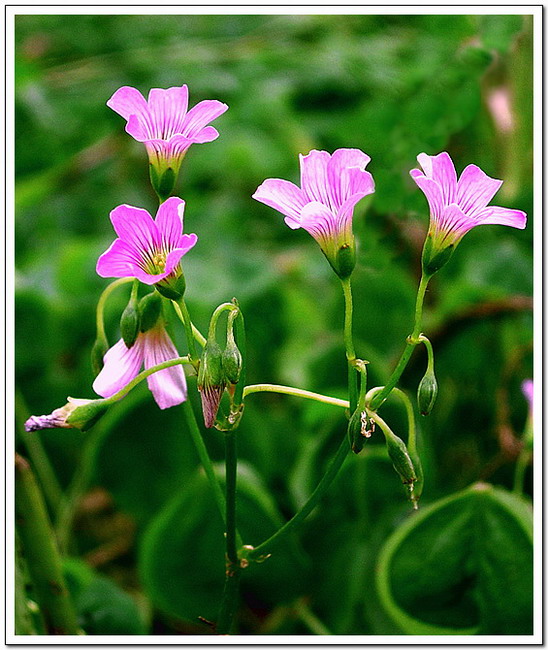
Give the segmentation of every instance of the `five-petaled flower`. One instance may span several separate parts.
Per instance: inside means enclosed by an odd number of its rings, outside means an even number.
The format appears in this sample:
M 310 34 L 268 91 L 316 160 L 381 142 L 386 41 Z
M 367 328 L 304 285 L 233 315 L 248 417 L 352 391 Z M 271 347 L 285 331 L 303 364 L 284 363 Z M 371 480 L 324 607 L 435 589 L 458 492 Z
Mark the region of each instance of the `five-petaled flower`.
M 218 117 L 228 109 L 228 105 L 216 100 L 203 100 L 187 112 L 188 104 L 188 86 L 184 86 L 165 89 L 154 88 L 150 90 L 147 101 L 137 89 L 125 86 L 117 90 L 108 101 L 107 105 L 127 120 L 126 131 L 136 140 L 145 144 L 151 166 L 151 179 L 155 189 L 162 199 L 168 196 L 173 190 L 182 159 L 190 146 L 195 143 L 204 143 L 214 141 L 220 134 L 209 123 Z
M 338 149 L 331 155 L 325 151 L 312 150 L 307 156 L 300 155 L 301 177 L 301 188 L 283 179 L 267 179 L 259 187 L 253 195 L 255 199 L 281 212 L 285 217 L 286 224 L 292 229 L 303 228 L 315 238 L 326 257 L 338 275 L 343 278 L 349 276 L 354 266 L 354 238 L 352 230 L 353 211 L 357 202 L 365 196 L 374 192 L 374 182 L 370 173 L 364 170 L 371 158 L 358 149 Z
M 460 240 L 469 230 L 478 225 L 497 224 L 510 226 L 521 229 L 525 229 L 527 216 L 519 210 L 487 205 L 504 182 L 488 177 L 478 166 L 471 164 L 466 167 L 458 180 L 453 163 L 448 153 L 443 152 L 435 156 L 430 156 L 422 152 L 417 158 L 424 171 L 412 168 L 410 175 L 426 196 L 430 209 L 430 225 L 423 254 L 423 265 L 426 272 L 433 273 L 446 263 Z
M 144 363 L 145 370 L 158 364 L 180 357 L 166 330 L 160 320 L 150 329 L 139 333 L 132 347 L 128 348 L 121 338 L 104 356 L 104 366 L 92 385 L 96 393 L 106 398 L 110 397 L 123 388 L 138 375 Z M 175 365 L 156 372 L 147 377 L 147 382 L 156 402 L 161 409 L 166 409 L 186 401 L 187 389 L 184 371 L 181 365 Z
M 171 197 L 159 206 L 155 221 L 146 210 L 126 205 L 117 206 L 109 215 L 118 237 L 106 252 L 101 255 L 97 263 L 97 273 L 103 277 L 133 277 L 148 285 L 160 283 L 160 285 L 168 284 L 181 276 L 179 261 L 196 243 L 198 237 L 194 234 L 182 234 L 183 224 L 184 201 L 176 197 Z

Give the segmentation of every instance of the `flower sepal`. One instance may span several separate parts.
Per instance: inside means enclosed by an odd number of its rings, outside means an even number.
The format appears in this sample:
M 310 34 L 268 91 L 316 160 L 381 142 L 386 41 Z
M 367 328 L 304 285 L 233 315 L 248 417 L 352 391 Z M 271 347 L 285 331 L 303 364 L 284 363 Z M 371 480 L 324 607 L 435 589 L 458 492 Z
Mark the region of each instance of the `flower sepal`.
M 51 428 L 75 428 L 85 432 L 94 425 L 104 414 L 110 405 L 110 401 L 103 399 L 91 400 L 67 397 L 68 402 L 64 406 L 54 410 L 50 415 L 32 416 L 25 422 L 25 431 L 30 432 Z
M 439 270 L 449 261 L 455 249 L 455 244 L 453 243 L 443 246 L 436 246 L 433 240 L 433 236 L 428 234 L 425 241 L 422 254 L 422 268 L 425 275 L 430 276 L 434 275 Z
M 430 414 L 436 400 L 438 392 L 438 384 L 434 372 L 432 368 L 428 368 L 417 389 L 417 398 L 420 415 L 426 416 Z
M 152 186 L 161 203 L 168 199 L 173 192 L 178 178 L 178 168 L 180 165 L 180 160 L 176 170 L 170 166 L 169 166 L 164 169 L 159 165 L 153 163 L 149 163 L 149 173 Z
M 186 281 L 182 271 L 177 275 L 171 275 L 165 278 L 156 284 L 155 287 L 158 292 L 167 299 L 176 301 L 183 298 L 186 288 Z
M 139 306 L 136 294 L 132 291 L 130 299 L 122 314 L 120 322 L 120 327 L 121 335 L 128 349 L 132 347 L 138 335 L 140 327 L 140 323 Z
M 226 384 L 223 369 L 223 353 L 220 347 L 217 343 L 214 338 L 209 338 L 204 347 L 200 361 L 197 382 L 197 386 L 201 396 L 203 414 L 205 426 L 210 429 L 214 425 L 220 403 Z
M 139 307 L 140 325 L 139 330 L 144 333 L 152 329 L 157 323 L 162 311 L 162 300 L 160 295 L 153 291 L 142 298 L 139 303 Z
M 337 251 L 334 261 L 332 261 L 328 258 L 332 267 L 341 280 L 347 279 L 352 273 L 355 267 L 356 262 L 355 247 L 353 240 L 350 244 L 348 243 L 343 244 Z

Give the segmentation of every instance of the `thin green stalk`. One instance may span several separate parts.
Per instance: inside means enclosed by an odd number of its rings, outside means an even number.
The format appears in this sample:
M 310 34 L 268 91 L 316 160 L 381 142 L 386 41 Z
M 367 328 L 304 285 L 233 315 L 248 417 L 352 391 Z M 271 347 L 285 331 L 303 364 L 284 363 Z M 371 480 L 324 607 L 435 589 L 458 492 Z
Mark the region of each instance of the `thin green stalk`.
M 226 499 L 226 532 L 225 536 L 226 546 L 226 564 L 225 585 L 216 630 L 218 634 L 229 634 L 232 628 L 238 601 L 238 586 L 241 569 L 237 549 L 236 526 L 236 494 L 237 472 L 237 436 L 236 431 L 226 431 L 225 436 L 225 449 L 226 485 L 225 489 Z
M 352 328 L 353 310 L 353 303 L 350 277 L 341 281 L 345 302 L 344 329 L 344 336 L 345 348 L 348 365 L 348 384 L 350 408 L 352 413 L 356 408 L 358 397 L 358 383 L 357 385 L 358 376 L 354 364 L 356 357 L 353 340 Z
M 116 280 L 108 285 L 103 291 L 97 304 L 96 313 L 96 319 L 97 337 L 99 338 L 106 339 L 106 335 L 104 327 L 104 309 L 108 298 L 113 291 L 120 286 L 134 281 L 134 278 L 125 277 Z
M 60 558 L 43 499 L 29 464 L 24 458 L 16 454 L 15 465 L 16 484 L 15 489 L 15 507 L 17 526 L 24 556 L 26 560 L 29 574 L 35 589 L 35 595 L 49 634 L 64 635 L 75 635 L 80 633 L 74 608 L 64 580 Z
M 269 384 L 246 385 L 243 391 L 243 397 L 254 393 L 265 392 L 279 393 L 312 400 L 344 408 L 349 408 L 349 401 L 327 396 L 310 391 L 281 385 Z
M 256 560 L 263 556 L 282 540 L 300 524 L 316 506 L 327 490 L 338 473 L 350 451 L 350 447 L 346 433 L 326 473 L 322 478 L 314 491 L 302 508 L 283 526 L 274 534 L 260 545 L 249 551 L 244 556 L 249 560 Z
M 241 355 L 242 361 L 239 380 L 234 391 L 233 401 L 235 405 L 239 405 L 243 402 L 246 377 L 247 365 L 246 338 L 244 317 L 240 308 L 238 306 L 238 312 L 234 322 L 234 332 L 237 345 Z
M 195 343 L 194 332 L 189 312 L 183 297 L 181 297 L 175 304 L 179 307 L 181 317 L 185 330 L 191 363 L 194 365 L 197 363 L 199 358 L 197 354 Z
M 385 400 L 396 385 L 399 380 L 411 357 L 414 349 L 420 341 L 423 305 L 425 294 L 431 276 L 422 273 L 416 299 L 414 327 L 412 333 L 407 339 L 405 348 L 399 361 L 391 376 L 384 387 L 372 400 L 370 406 L 371 410 L 376 410 Z
M 304 599 L 299 599 L 294 607 L 296 613 L 300 619 L 314 635 L 330 635 L 332 634 L 322 621 L 316 616 Z
M 33 467 L 37 475 L 43 493 L 52 513 L 56 513 L 61 506 L 63 499 L 63 492 L 42 443 L 38 432 L 30 433 L 25 431 L 23 423 L 27 420 L 30 414 L 20 390 L 16 390 L 15 397 L 15 405 L 17 432 L 20 439 L 24 444 Z
M 412 402 L 408 395 L 402 390 L 398 388 L 394 388 L 394 393 L 398 396 L 405 407 L 408 421 L 408 441 L 407 445 L 410 455 L 416 455 L 417 451 L 416 444 L 416 429 L 415 414 Z

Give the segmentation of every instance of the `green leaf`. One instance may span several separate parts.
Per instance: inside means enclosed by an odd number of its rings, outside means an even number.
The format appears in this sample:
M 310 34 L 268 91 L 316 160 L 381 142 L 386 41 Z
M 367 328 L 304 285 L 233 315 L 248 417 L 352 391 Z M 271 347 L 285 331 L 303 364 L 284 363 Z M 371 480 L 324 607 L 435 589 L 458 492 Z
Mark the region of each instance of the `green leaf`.
M 99 575 L 83 562 L 74 558 L 66 558 L 63 565 L 65 576 L 79 616 L 79 622 L 87 635 L 119 634 L 136 635 L 143 634 L 147 632 L 143 617 L 132 597 L 107 578 Z
M 141 580 L 151 601 L 163 612 L 187 621 L 196 622 L 200 616 L 210 620 L 216 620 L 223 590 L 225 566 L 224 534 L 222 521 L 212 495 L 211 488 L 204 474 L 200 471 L 193 476 L 150 524 L 143 537 L 140 552 Z M 305 568 L 293 541 L 289 540 L 285 546 L 278 547 L 264 564 L 252 564 L 242 573 L 242 592 L 245 599 L 269 605 L 295 598 L 304 587 Z M 257 545 L 276 531 L 283 523 L 272 500 L 250 468 L 239 463 L 237 523 L 245 544 Z
M 478 483 L 470 488 L 435 503 L 409 518 L 385 543 L 378 560 L 377 589 L 382 605 L 393 621 L 407 634 L 532 634 L 532 513 L 527 503 L 520 498 L 486 484 Z

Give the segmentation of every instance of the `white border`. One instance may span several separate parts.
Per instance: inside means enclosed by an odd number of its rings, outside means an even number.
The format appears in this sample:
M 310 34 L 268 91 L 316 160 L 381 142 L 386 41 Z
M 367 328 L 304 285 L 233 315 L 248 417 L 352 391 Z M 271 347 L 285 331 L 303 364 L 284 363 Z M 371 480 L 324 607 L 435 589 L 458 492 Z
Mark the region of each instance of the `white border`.
M 291 636 L 270 635 L 196 636 L 151 635 L 143 636 L 36 636 L 14 635 L 14 598 L 6 598 L 6 640 L 9 645 L 202 645 L 461 645 L 477 647 L 485 645 L 542 645 L 542 498 L 543 494 L 542 457 L 542 397 L 543 324 L 542 315 L 543 278 L 542 274 L 543 210 L 542 185 L 543 181 L 542 156 L 542 5 L 497 5 L 490 2 L 480 6 L 466 5 L 350 5 L 335 6 L 309 5 L 257 5 L 252 1 L 235 5 L 111 5 L 104 3 L 85 5 L 71 5 L 63 2 L 56 5 L 4 5 L 6 13 L 2 20 L 6 35 L 4 64 L 6 85 L 2 93 L 6 108 L 6 184 L 5 188 L 6 212 L 6 234 L 4 245 L 6 268 L 6 313 L 5 342 L 13 341 L 15 336 L 14 315 L 14 268 L 10 261 L 14 259 L 14 102 L 14 20 L 16 15 L 76 15 L 80 14 L 177 15 L 200 15 L 208 13 L 222 15 L 283 15 L 287 14 L 344 15 L 424 15 L 428 14 L 449 15 L 469 14 L 532 15 L 534 19 L 534 189 L 534 338 L 535 344 L 534 365 L 534 429 L 537 433 L 535 440 L 534 474 L 535 556 L 534 587 L 534 635 L 450 636 L 367 635 Z M 7 560 L 5 582 L 7 594 L 13 594 L 14 583 L 13 502 L 14 464 L 6 461 L 6 535 L 5 556 Z M 14 423 L 14 346 L 5 344 L 6 384 L 6 422 Z M 13 458 L 15 447 L 13 425 L 6 428 L 6 460 Z M 1 134 L 0 144 L 4 143 L 4 133 Z

